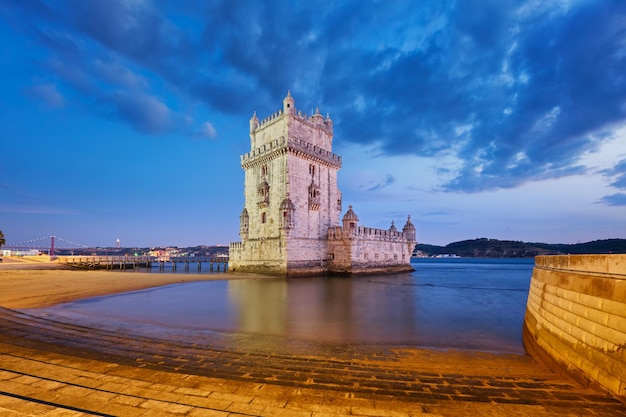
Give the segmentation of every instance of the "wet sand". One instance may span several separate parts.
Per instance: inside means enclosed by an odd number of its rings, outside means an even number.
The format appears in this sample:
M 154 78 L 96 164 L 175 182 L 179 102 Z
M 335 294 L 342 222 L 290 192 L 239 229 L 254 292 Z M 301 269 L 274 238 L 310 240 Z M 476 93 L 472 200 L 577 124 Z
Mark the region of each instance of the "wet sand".
M 46 307 L 61 303 L 87 298 L 131 291 L 166 285 L 195 281 L 254 278 L 261 276 L 225 273 L 190 274 L 176 273 L 150 273 L 137 271 L 107 271 L 75 270 L 53 262 L 11 262 L 6 260 L 0 264 L 0 306 L 13 309 Z

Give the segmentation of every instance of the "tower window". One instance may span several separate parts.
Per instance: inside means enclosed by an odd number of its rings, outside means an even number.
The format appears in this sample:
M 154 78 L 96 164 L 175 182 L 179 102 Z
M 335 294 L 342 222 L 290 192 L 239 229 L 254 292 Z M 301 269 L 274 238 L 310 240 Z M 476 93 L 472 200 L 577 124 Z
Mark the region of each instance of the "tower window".
M 267 165 L 262 165 L 261 168 L 261 174 L 262 176 L 266 176 L 268 172 L 268 168 Z
M 295 206 L 289 198 L 285 198 L 281 204 L 280 209 L 282 213 L 282 218 L 281 227 L 288 229 L 294 227 L 294 218 Z
M 320 187 L 316 185 L 314 181 L 313 180 L 308 189 L 309 195 L 309 209 L 312 210 L 319 210 L 319 209 L 321 202 L 321 197 L 320 199 L 321 194 Z
M 268 206 L 269 204 L 270 192 L 270 187 L 268 183 L 264 180 L 259 185 L 258 189 L 258 193 L 259 199 L 258 204 L 259 208 L 263 208 Z
M 266 212 L 262 212 L 261 215 L 261 223 L 264 223 L 262 224 L 266 223 Z
M 310 164 L 309 167 L 309 171 L 310 175 L 315 175 L 316 166 L 312 164 Z

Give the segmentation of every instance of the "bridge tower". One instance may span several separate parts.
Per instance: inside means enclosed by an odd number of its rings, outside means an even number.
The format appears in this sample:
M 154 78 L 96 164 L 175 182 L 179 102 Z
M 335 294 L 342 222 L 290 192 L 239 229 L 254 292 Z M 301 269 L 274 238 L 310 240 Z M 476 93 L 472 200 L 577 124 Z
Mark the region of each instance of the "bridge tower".
M 55 241 L 55 236 L 51 236 L 51 244 L 50 248 L 49 255 L 51 258 L 54 257 Z

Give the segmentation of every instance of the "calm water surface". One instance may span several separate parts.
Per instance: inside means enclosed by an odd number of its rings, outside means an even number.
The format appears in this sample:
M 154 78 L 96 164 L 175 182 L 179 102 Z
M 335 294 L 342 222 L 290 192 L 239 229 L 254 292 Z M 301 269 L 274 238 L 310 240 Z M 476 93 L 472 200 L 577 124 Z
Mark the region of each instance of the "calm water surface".
M 88 324 L 131 329 L 141 334 L 141 328 L 162 329 L 169 334 L 178 330 L 188 333 L 219 332 L 238 334 L 262 334 L 318 343 L 403 345 L 523 353 L 521 332 L 533 263 L 532 259 L 457 259 L 413 259 L 414 273 L 352 278 L 323 278 L 222 280 L 179 284 L 74 302 L 30 312 Z

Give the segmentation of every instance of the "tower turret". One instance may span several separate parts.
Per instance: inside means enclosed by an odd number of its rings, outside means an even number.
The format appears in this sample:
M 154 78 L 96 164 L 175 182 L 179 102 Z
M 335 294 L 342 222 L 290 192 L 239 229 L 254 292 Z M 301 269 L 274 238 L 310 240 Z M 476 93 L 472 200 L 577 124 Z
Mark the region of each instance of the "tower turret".
M 257 129 L 260 123 L 256 113 L 256 111 L 255 111 L 249 122 L 250 122 L 250 133 Z
M 353 210 L 352 205 L 349 205 L 349 209 L 343 217 L 342 220 L 344 233 L 348 233 L 353 234 L 355 233 L 358 225 L 359 218 Z
M 410 215 L 408 215 L 408 218 L 406 223 L 403 228 L 403 232 L 407 237 L 410 241 L 416 241 L 416 229 L 414 225 L 412 224 Z
M 291 95 L 289 89 L 286 97 L 284 98 L 283 103 L 283 112 L 286 114 L 293 114 L 295 111 L 295 101 Z
M 324 116 L 320 114 L 319 107 L 317 107 L 316 110 L 315 114 L 313 115 L 312 119 L 315 125 L 322 125 L 324 122 Z

